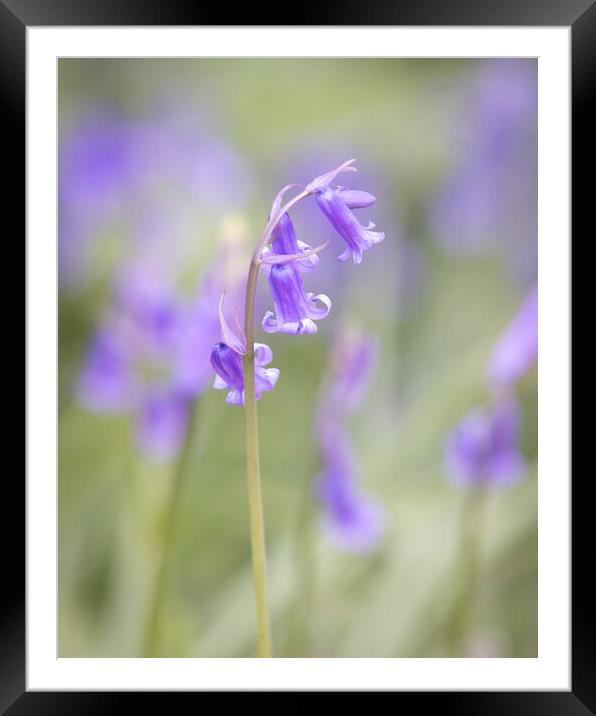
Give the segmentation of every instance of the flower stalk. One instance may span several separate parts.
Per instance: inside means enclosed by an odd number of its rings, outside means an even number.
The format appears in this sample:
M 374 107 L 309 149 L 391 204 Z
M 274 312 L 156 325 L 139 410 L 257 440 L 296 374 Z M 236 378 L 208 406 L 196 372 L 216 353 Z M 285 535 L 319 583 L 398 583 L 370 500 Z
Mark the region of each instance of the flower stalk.
M 257 655 L 261 658 L 268 658 L 272 656 L 272 643 L 267 590 L 266 548 L 260 465 L 257 407 L 256 408 L 254 330 L 255 298 L 262 251 L 283 214 L 309 194 L 304 190 L 291 200 L 269 220 L 264 232 L 251 260 L 248 274 L 245 307 L 244 334 L 246 338 L 247 351 L 243 357 L 244 379 L 244 394 L 246 429 L 246 448 L 247 482 L 249 502 L 251 546 L 257 622 Z

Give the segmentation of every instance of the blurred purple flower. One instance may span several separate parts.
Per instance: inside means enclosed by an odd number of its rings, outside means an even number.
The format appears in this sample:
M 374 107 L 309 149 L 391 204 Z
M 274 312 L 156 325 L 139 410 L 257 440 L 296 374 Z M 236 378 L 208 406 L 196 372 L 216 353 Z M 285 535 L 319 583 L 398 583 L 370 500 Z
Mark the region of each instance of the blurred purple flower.
M 154 221 L 155 206 L 164 204 L 163 197 L 169 198 L 161 208 L 163 214 L 180 217 L 192 210 L 197 216 L 212 215 L 224 206 L 238 207 L 246 200 L 251 183 L 247 162 L 189 109 L 165 114 L 161 111 L 132 119 L 121 116 L 116 111 L 104 108 L 89 113 L 75 121 L 63 132 L 60 143 L 59 166 L 59 253 L 61 285 L 73 285 L 88 277 L 95 245 L 92 239 L 99 237 L 106 229 L 124 231 L 126 238 L 141 233 L 146 240 L 148 217 Z M 182 238 L 179 217 L 175 231 L 168 230 L 169 249 Z
M 460 485 L 480 486 L 484 485 L 503 486 L 515 483 L 524 474 L 526 467 L 524 460 L 519 450 L 519 439 L 521 415 L 517 402 L 510 396 L 498 400 L 488 409 L 479 408 L 469 413 L 454 430 L 447 443 L 447 460 L 449 469 L 455 481 Z
M 319 441 L 324 468 L 316 481 L 315 491 L 324 509 L 324 528 L 331 540 L 338 546 L 349 551 L 361 552 L 370 551 L 377 546 L 384 527 L 384 511 L 381 505 L 373 501 L 359 489 L 357 476 L 358 467 L 348 435 L 344 425 L 346 417 L 361 401 L 373 371 L 377 353 L 376 341 L 352 327 L 345 327 L 339 332 L 332 353 L 330 364 L 330 380 L 322 391 L 318 409 L 316 434 Z
M 143 397 L 138 424 L 138 440 L 143 451 L 157 460 L 167 461 L 177 455 L 185 439 L 188 418 L 189 402 L 186 396 L 177 393 L 169 388 L 150 391 Z
M 78 397 L 84 407 L 95 412 L 130 412 L 136 417 L 139 444 L 143 451 L 155 460 L 169 460 L 177 455 L 185 435 L 190 403 L 207 388 L 212 378 L 210 361 L 211 347 L 218 337 L 220 329 L 216 298 L 227 287 L 234 296 L 238 292 L 239 276 L 233 260 L 238 247 L 224 246 L 210 271 L 204 276 L 194 301 L 185 300 L 179 295 L 173 278 L 165 268 L 145 259 L 136 261 L 122 269 L 116 281 L 112 309 L 99 328 L 91 344 L 78 384 Z
M 439 192 L 432 216 L 434 236 L 448 248 L 458 253 L 481 253 L 496 245 L 504 250 L 516 273 L 531 280 L 536 274 L 537 228 L 537 76 L 535 61 L 496 59 L 484 64 L 475 81 L 468 97 L 471 110 L 458 127 L 456 142 L 460 149 L 457 162 L 446 184 Z
M 331 371 L 334 377 L 328 390 L 326 402 L 326 411 L 332 411 L 338 418 L 351 412 L 361 403 L 367 389 L 375 368 L 378 356 L 378 342 L 374 337 L 364 334 L 353 326 L 343 325 L 337 335 L 331 358 Z
M 94 412 L 118 412 L 127 410 L 131 404 L 137 391 L 136 382 L 125 336 L 113 325 L 105 324 L 98 330 L 88 351 L 85 368 L 80 378 L 78 388 L 78 397 L 83 406 Z
M 538 353 L 538 298 L 537 287 L 534 287 L 527 295 L 519 311 L 494 348 L 489 364 L 489 379 L 494 387 L 503 387 L 514 384 L 522 378 L 536 362 Z
M 359 489 L 356 478 L 356 463 L 349 440 L 342 430 L 333 428 L 323 432 L 321 445 L 324 463 L 324 469 L 317 479 L 315 485 L 316 494 L 324 508 L 324 529 L 329 539 L 339 548 L 353 552 L 369 552 L 377 548 L 384 526 L 384 511 L 381 505 L 371 499 Z

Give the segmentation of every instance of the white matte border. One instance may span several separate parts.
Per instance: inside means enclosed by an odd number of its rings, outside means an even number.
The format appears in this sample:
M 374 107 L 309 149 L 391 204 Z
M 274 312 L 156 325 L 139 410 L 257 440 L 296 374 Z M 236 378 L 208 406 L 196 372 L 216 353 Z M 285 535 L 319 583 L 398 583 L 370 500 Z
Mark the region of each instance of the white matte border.
M 570 388 L 569 384 L 570 286 L 570 28 L 315 27 L 219 28 L 180 27 L 48 28 L 27 27 L 27 432 L 27 690 L 354 689 L 466 690 L 570 690 Z M 539 534 L 538 659 L 131 659 L 57 658 L 57 473 L 57 312 L 56 161 L 57 57 L 288 57 L 539 57 Z

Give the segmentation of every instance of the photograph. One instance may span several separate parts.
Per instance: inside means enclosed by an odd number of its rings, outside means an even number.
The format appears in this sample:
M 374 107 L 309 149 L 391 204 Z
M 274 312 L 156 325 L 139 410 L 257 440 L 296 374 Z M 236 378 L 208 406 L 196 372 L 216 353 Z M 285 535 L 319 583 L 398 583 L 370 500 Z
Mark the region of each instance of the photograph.
M 534 58 L 59 57 L 57 63 L 58 411 L 57 658 L 538 658 L 538 59 Z

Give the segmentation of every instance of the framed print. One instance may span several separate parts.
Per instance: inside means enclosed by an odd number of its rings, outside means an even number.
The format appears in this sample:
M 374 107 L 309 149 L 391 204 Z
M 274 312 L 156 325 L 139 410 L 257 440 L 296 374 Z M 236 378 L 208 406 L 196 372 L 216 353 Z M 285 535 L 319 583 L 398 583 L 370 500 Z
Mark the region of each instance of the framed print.
M 586 484 L 570 484 L 571 130 L 576 150 L 589 135 L 584 106 L 592 88 L 594 7 L 585 2 L 562 8 L 452 7 L 348 12 L 341 22 L 330 8 L 323 25 L 224 25 L 181 2 L 163 7 L 3 3 L 2 73 L 13 134 L 26 127 L 27 387 L 26 568 L 10 577 L 2 633 L 2 706 L 10 713 L 102 712 L 136 697 L 119 692 L 272 691 L 389 691 L 434 700 L 453 713 L 586 713 L 595 709 L 594 626 L 581 564 L 588 526 Z M 21 211 L 21 184 L 15 180 L 6 196 L 8 210 Z M 16 151 L 10 176 L 22 177 L 23 155 Z M 576 151 L 573 172 L 588 159 Z M 14 505 L 23 497 L 13 482 Z

